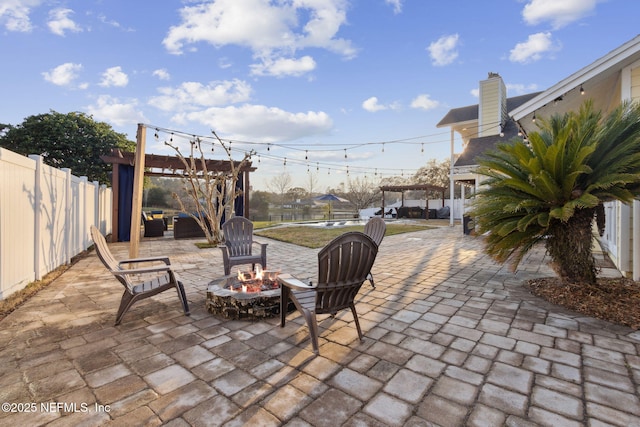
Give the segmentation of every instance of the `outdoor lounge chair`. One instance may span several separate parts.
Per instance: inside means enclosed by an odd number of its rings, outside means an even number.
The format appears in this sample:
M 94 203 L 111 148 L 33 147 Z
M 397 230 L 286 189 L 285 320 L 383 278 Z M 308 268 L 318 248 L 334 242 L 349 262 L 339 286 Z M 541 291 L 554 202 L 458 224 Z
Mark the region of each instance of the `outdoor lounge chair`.
M 347 232 L 336 238 L 318 252 L 318 280 L 316 284 L 306 284 L 288 275 L 281 275 L 277 278 L 281 286 L 281 327 L 284 327 L 287 313 L 287 308 L 291 300 L 304 317 L 309 329 L 314 353 L 319 355 L 317 314 L 328 314 L 335 315 L 338 311 L 350 308 L 354 319 L 359 338 L 362 342 L 363 337 L 355 307 L 354 299 L 366 278 L 374 262 L 377 252 L 377 246 L 370 237 L 360 232 Z
M 220 248 L 223 254 L 224 274 L 229 276 L 232 265 L 252 264 L 252 270 L 258 262 L 265 270 L 267 266 L 266 253 L 267 244 L 263 244 L 253 241 L 253 223 L 249 220 L 243 217 L 236 216 L 226 221 L 222 226 L 225 242 Z M 259 246 L 259 254 L 253 254 L 253 245 Z
M 382 218 L 378 217 L 374 217 L 368 221 L 365 225 L 364 230 L 364 234 L 368 235 L 374 242 L 378 247 L 382 241 L 386 231 L 386 223 Z M 368 279 L 373 289 L 375 285 L 372 274 L 373 273 L 369 272 L 366 278 Z
M 142 219 L 144 227 L 144 237 L 160 237 L 164 236 L 165 226 L 165 221 L 161 218 L 153 218 L 142 212 Z
M 183 284 L 178 279 L 170 264 L 169 257 L 155 257 L 128 259 L 119 261 L 114 258 L 107 245 L 105 238 L 95 226 L 91 226 L 91 233 L 98 256 L 107 269 L 118 279 L 125 288 L 116 317 L 115 325 L 120 324 L 124 315 L 135 302 L 152 296 L 174 287 L 182 304 L 185 315 L 190 315 L 188 304 Z M 157 263 L 151 267 L 126 269 L 123 266 L 134 263 Z M 133 282 L 140 274 L 149 279 Z

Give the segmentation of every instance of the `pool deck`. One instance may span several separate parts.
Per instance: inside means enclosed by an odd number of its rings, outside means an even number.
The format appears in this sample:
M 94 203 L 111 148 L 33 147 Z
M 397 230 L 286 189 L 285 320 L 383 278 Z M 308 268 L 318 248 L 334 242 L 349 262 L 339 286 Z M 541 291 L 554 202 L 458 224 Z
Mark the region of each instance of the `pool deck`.
M 385 237 L 373 269 L 377 288 L 364 283 L 356 303 L 365 339 L 359 342 L 350 311 L 333 318 L 320 316 L 320 356 L 314 357 L 305 324 L 297 313 L 290 314 L 284 329 L 276 318 L 256 322 L 229 320 L 209 314 L 204 307 L 208 282 L 223 275 L 222 257 L 219 249 L 196 249 L 193 239 L 142 239 L 140 256 L 169 255 L 184 281 L 192 315 L 183 316 L 176 293 L 169 291 L 134 305 L 118 327 L 113 325 L 122 289 L 93 253 L 81 259 L 58 279 L 0 322 L 0 397 L 7 403 L 0 414 L 0 426 L 154 425 L 295 426 L 640 426 L 640 332 L 565 310 L 531 295 L 522 284 L 528 278 L 552 275 L 542 250 L 530 253 L 515 273 L 485 256 L 481 238 L 463 235 L 460 225 Z M 317 250 L 258 237 L 257 241 L 268 242 L 268 264 L 306 280 L 315 276 Z M 127 243 L 109 244 L 116 257 L 126 258 Z

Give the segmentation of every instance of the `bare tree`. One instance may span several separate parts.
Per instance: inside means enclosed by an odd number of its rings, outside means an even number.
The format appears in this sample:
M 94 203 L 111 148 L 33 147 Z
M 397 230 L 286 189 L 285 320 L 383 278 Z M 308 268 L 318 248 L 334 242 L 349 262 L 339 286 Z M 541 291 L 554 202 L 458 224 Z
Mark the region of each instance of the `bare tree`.
M 226 209 L 230 206 L 232 218 L 235 214 L 233 209 L 235 198 L 242 194 L 242 190 L 236 187 L 239 175 L 245 166 L 249 165 L 253 152 L 245 153 L 243 161 L 233 161 L 230 148 L 212 131 L 228 157 L 229 171 L 209 171 L 206 160 L 199 139 L 191 141 L 189 155 L 185 156 L 177 145 L 168 142 L 164 143 L 174 149 L 185 167 L 181 178 L 189 201 L 183 200 L 181 196 L 174 192 L 171 196 L 178 202 L 181 211 L 193 218 L 203 230 L 208 243 L 212 245 L 218 245 L 222 240 L 222 234 L 220 224 Z
M 315 189 L 317 187 L 318 183 L 318 173 L 312 172 L 311 171 L 307 173 L 306 189 L 308 193 L 308 197 L 312 197 Z
M 351 202 L 354 206 L 356 213 L 363 209 L 368 207 L 374 203 L 375 201 L 380 199 L 380 195 L 381 193 L 377 184 L 365 177 L 358 177 L 348 180 L 347 187 L 348 185 L 348 191 L 344 193 L 344 197 Z
M 285 171 L 280 174 L 275 176 L 269 181 L 268 186 L 270 190 L 279 195 L 280 198 L 281 208 L 284 208 L 285 197 L 291 185 L 292 179 L 288 172 Z

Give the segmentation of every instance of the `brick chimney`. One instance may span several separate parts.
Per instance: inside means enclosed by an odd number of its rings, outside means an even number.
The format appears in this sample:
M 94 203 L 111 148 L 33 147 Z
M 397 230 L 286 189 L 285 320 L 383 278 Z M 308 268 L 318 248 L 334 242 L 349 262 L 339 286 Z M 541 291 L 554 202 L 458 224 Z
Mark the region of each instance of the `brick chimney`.
M 501 126 L 507 121 L 507 105 L 506 100 L 507 98 L 506 87 L 499 73 L 489 72 L 486 80 L 479 81 L 479 89 L 478 136 L 481 137 L 496 135 L 501 132 Z

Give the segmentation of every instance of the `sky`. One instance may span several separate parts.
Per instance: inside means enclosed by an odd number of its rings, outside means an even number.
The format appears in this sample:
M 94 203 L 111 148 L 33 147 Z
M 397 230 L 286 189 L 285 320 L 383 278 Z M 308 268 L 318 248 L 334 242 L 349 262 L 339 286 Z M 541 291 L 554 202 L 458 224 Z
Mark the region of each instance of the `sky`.
M 492 71 L 501 74 L 510 97 L 546 89 L 637 36 L 640 4 L 637 0 L 225 0 L 206 1 L 192 0 L 0 0 L 0 45 L 4 59 L 0 71 L 0 123 L 18 125 L 28 116 L 54 112 L 83 112 L 135 140 L 139 123 L 147 128 L 146 153 L 175 155 L 168 142 L 187 152 L 191 141 L 198 141 L 208 158 L 226 158 L 213 133 L 230 145 L 233 158 L 239 161 L 248 151 L 257 170 L 250 177 L 254 190 L 273 190 L 275 179 L 285 173 L 291 177 L 291 187 L 308 188 L 311 180 L 317 192 L 356 179 L 378 180 L 393 176 L 408 178 L 431 159 L 441 161 L 450 157 L 450 129 L 435 127 L 450 109 L 478 103 L 478 83 Z M 454 151 L 459 152 L 462 144 L 456 139 Z

